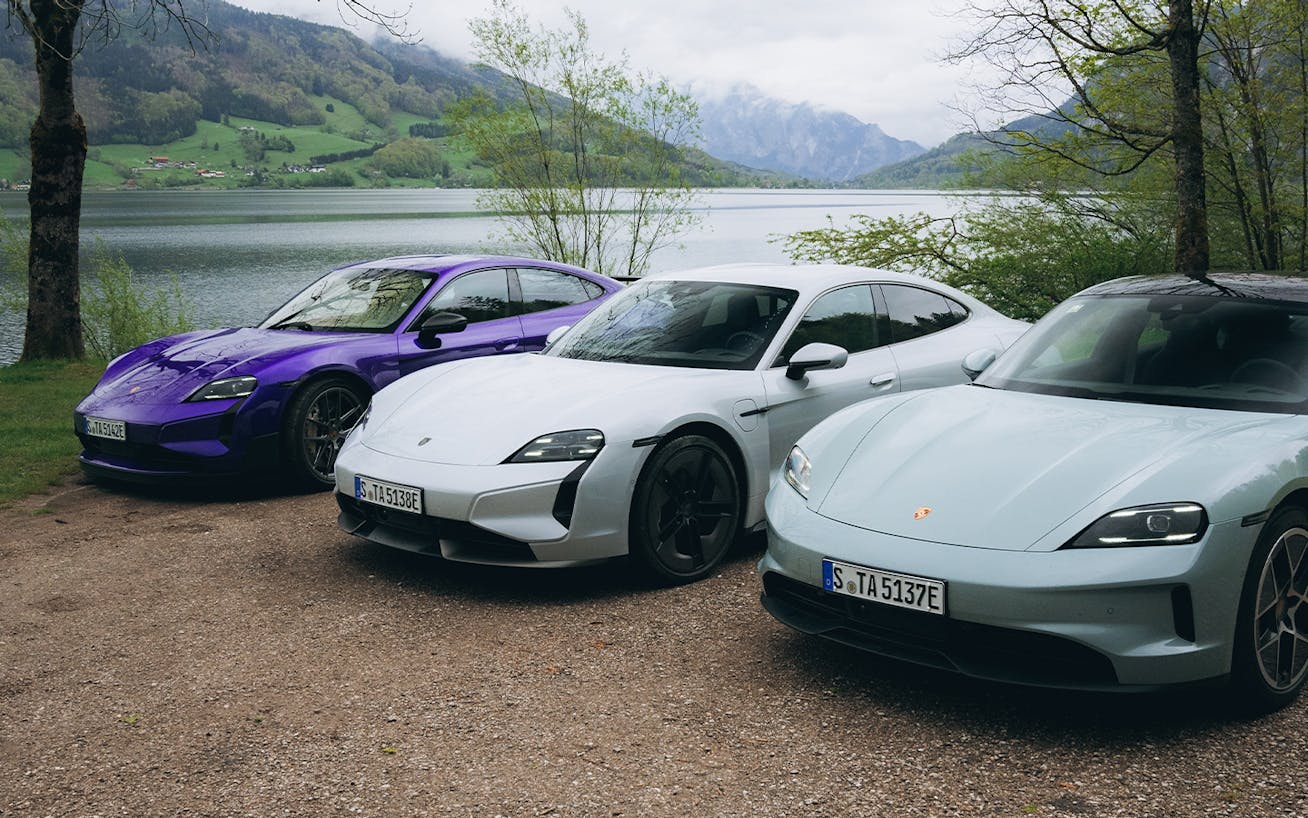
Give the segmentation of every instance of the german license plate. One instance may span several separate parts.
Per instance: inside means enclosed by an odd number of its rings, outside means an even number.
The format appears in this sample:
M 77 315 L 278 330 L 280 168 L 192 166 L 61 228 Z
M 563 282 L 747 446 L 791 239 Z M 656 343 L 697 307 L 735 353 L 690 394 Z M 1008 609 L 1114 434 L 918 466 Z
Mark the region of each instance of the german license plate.
M 362 476 L 355 476 L 355 497 L 361 501 L 394 509 L 418 514 L 422 514 L 422 492 L 420 488 L 385 482 Z
M 86 434 L 97 437 L 119 441 L 126 441 L 126 425 L 124 421 L 87 416 L 86 421 Z
M 864 566 L 824 559 L 822 563 L 824 589 L 831 592 L 899 607 L 941 615 L 946 612 L 946 590 L 944 581 L 880 570 Z

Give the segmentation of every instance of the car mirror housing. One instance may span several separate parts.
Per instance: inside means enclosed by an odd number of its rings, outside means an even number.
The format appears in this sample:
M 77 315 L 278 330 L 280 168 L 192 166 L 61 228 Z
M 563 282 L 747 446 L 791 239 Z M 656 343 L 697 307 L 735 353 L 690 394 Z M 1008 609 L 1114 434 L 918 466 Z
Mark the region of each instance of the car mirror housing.
M 466 328 L 468 321 L 465 316 L 456 313 L 443 311 L 434 313 L 426 318 L 420 326 L 418 339 L 419 345 L 435 348 L 440 346 L 439 335 L 444 334 L 461 332 Z
M 995 361 L 998 355 L 997 351 L 991 348 L 986 348 L 973 351 L 964 357 L 961 363 L 961 368 L 970 380 L 974 380 Z
M 785 373 L 786 377 L 792 380 L 801 380 L 809 371 L 841 368 L 847 363 L 848 353 L 844 348 L 831 344 L 816 342 L 805 345 L 790 356 Z
M 548 333 L 545 340 L 545 345 L 547 348 L 551 346 L 571 328 L 571 325 L 564 325 L 555 328 Z

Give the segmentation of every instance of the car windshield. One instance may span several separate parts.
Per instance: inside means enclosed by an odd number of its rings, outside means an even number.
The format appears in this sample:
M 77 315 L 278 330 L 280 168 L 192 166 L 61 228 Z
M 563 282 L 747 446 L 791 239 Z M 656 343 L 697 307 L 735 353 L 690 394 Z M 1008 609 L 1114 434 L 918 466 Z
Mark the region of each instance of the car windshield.
M 413 270 L 364 267 L 351 267 L 329 273 L 315 282 L 274 312 L 258 326 L 263 328 L 280 329 L 373 332 L 392 331 L 434 279 L 431 274 Z
M 755 368 L 798 296 L 794 290 L 733 283 L 657 279 L 637 282 L 594 311 L 551 347 L 548 354 L 579 359 L 681 367 L 746 370 Z
M 977 384 L 1001 389 L 1133 402 L 1285 413 L 1308 413 L 1308 304 L 1214 296 L 1142 295 L 1132 294 L 1072 298 L 1055 309 L 978 378 Z

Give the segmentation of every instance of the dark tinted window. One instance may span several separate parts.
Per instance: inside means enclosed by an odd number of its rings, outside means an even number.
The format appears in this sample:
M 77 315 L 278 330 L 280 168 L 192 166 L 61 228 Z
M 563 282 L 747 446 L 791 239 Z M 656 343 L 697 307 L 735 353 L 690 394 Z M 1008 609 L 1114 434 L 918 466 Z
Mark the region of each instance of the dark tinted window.
M 1144 294 L 1072 298 L 1053 310 L 977 379 L 980 384 L 1006 389 L 1147 403 L 1276 412 L 1308 412 L 1308 306 L 1296 303 L 1271 303 L 1237 297 Z
M 474 323 L 502 318 L 509 315 L 509 302 L 507 272 L 504 268 L 466 273 L 445 284 L 424 310 L 423 318 L 435 312 L 446 311 L 457 313 L 466 317 L 470 323 Z
M 890 341 L 896 343 L 924 336 L 957 324 L 967 317 L 966 310 L 954 301 L 939 294 L 915 287 L 895 285 L 882 285 L 882 291 L 884 296 L 888 318 Z
M 559 340 L 547 354 L 580 359 L 685 367 L 725 369 L 754 369 L 793 303 L 796 294 L 793 290 L 732 283 L 653 279 L 635 283 L 596 309 Z
M 602 292 L 601 288 L 574 275 L 548 270 L 525 268 L 519 268 L 517 272 L 522 294 L 522 313 L 530 313 L 578 304 L 590 300 Z M 593 290 L 588 290 L 586 285 L 590 285 Z
M 784 365 L 797 350 L 809 343 L 818 342 L 834 344 L 854 353 L 878 346 L 876 319 L 871 287 L 867 285 L 857 285 L 829 292 L 819 297 L 807 311 L 785 345 L 775 365 Z

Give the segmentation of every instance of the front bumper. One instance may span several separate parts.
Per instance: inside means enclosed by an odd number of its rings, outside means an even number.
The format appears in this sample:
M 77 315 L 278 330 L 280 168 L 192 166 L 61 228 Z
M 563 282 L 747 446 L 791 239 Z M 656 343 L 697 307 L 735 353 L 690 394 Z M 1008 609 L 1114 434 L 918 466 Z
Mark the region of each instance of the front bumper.
M 1241 583 L 1259 526 L 1241 527 L 1238 520 L 1211 526 L 1201 543 L 1183 546 L 1062 550 L 1047 552 L 1008 551 L 952 546 L 888 535 L 834 521 L 812 512 L 789 486 L 777 485 L 767 498 L 768 550 L 757 567 L 763 583 L 762 605 L 778 619 L 798 630 L 883 655 L 997 681 L 1090 690 L 1154 687 L 1218 679 L 1228 674 Z M 822 589 L 821 561 L 824 557 L 946 582 L 947 616 L 911 611 L 831 593 Z
M 130 406 L 130 410 L 95 407 L 89 411 L 80 406 L 74 414 L 74 430 L 84 447 L 78 458 L 80 466 L 89 476 L 136 482 L 158 482 L 179 479 L 219 479 L 248 474 L 271 473 L 280 462 L 279 436 L 276 430 L 276 411 L 269 412 L 270 423 L 254 424 L 248 414 L 246 401 L 234 400 L 221 407 L 202 404 L 172 420 L 160 421 L 157 416 L 167 411 L 177 412 L 177 407 L 158 407 L 154 413 Z M 123 420 L 126 425 L 126 440 L 118 441 L 86 434 L 87 415 Z
M 463 562 L 524 567 L 558 567 L 588 564 L 626 555 L 629 500 L 643 450 L 606 446 L 592 461 L 471 466 L 416 461 L 377 452 L 351 439 L 342 450 L 336 462 L 337 498 L 341 511 L 337 521 L 342 530 L 381 545 Z M 356 475 L 422 489 L 424 514 L 405 513 L 358 501 L 353 493 Z

